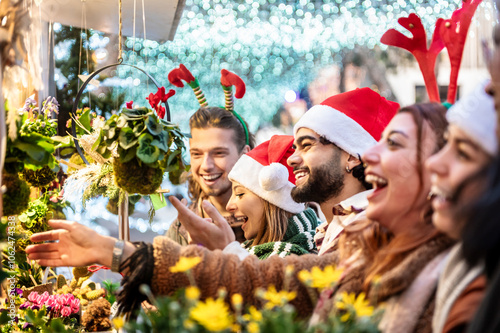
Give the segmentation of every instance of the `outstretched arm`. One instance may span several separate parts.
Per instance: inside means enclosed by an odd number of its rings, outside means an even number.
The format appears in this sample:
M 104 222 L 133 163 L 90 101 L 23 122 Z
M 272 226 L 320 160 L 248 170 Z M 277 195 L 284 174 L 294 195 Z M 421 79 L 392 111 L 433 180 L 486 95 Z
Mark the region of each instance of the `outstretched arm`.
M 103 236 L 91 229 L 76 222 L 61 220 L 50 220 L 49 224 L 54 230 L 35 234 L 30 237 L 31 241 L 36 242 L 55 241 L 55 242 L 31 245 L 25 248 L 30 260 L 37 260 L 40 265 L 53 267 L 64 266 L 84 266 L 92 264 L 98 264 L 111 267 L 113 250 L 116 239 L 112 237 Z M 132 243 L 126 242 L 122 258 L 122 262 L 127 258 L 136 250 Z

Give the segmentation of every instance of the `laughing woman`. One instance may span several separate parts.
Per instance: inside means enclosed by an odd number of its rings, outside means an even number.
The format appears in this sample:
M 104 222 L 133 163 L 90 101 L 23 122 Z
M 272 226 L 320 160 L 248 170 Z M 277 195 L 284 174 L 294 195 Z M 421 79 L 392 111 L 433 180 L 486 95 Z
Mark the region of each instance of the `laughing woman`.
M 291 168 L 287 164 L 288 157 L 293 154 L 293 136 L 275 135 L 270 140 L 263 143 L 244 155 L 238 160 L 229 174 L 229 178 L 232 182 L 232 195 L 226 207 L 227 211 L 234 215 L 236 219 L 243 223 L 242 228 L 246 240 L 242 246 L 261 260 L 273 255 L 282 257 L 292 254 L 301 255 L 315 252 L 316 248 L 313 238 L 319 221 L 313 209 L 305 209 L 304 204 L 298 203 L 293 200 L 290 193 L 295 183 L 295 177 Z
M 457 217 L 461 208 L 474 200 L 481 188 L 481 179 L 478 175 L 484 175 L 484 170 L 492 161 L 497 151 L 497 139 L 495 134 L 497 121 L 492 97 L 486 94 L 483 83 L 472 94 L 464 98 L 451 107 L 447 114 L 449 125 L 447 133 L 447 144 L 438 153 L 427 160 L 426 165 L 431 173 L 432 185 L 431 193 L 434 212 L 432 218 L 434 225 L 440 230 L 456 240 L 460 239 L 463 233 L 464 227 L 462 218 Z M 440 278 L 437 292 L 436 307 L 433 322 L 433 331 L 437 333 L 452 333 L 465 332 L 484 294 L 486 280 L 482 263 L 472 267 L 464 260 L 462 243 L 460 241 L 452 250 Z M 475 223 L 482 223 L 479 219 Z
M 446 128 L 445 109 L 441 104 L 417 104 L 401 109 L 391 121 L 385 129 L 379 142 L 363 154 L 362 158 L 366 165 L 365 180 L 373 184 L 374 190 L 368 197 L 369 204 L 365 215 L 371 220 L 349 225 L 339 241 L 340 253 L 340 265 L 345 268 L 344 275 L 336 291 L 320 295 L 324 302 L 320 302 L 313 315 L 312 322 L 323 321 L 333 305 L 337 296 L 344 292 L 365 293 L 374 306 L 385 302 L 386 306 L 379 328 L 386 333 L 431 332 L 432 307 L 440 267 L 452 242 L 449 238 L 437 231 L 431 223 L 431 207 L 427 198 L 430 188 L 430 174 L 424 167 L 424 161 L 444 145 L 443 133 Z

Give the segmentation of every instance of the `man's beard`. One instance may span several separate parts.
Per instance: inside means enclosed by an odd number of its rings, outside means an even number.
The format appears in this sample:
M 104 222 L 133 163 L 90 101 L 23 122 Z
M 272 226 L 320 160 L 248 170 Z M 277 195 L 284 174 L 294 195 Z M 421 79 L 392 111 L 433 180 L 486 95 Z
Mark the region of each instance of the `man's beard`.
M 291 195 L 294 201 L 301 203 L 302 202 L 314 202 L 321 204 L 333 197 L 339 196 L 344 186 L 344 173 L 340 166 L 340 153 L 336 153 L 329 161 L 316 168 L 310 169 L 307 182 L 298 187 L 294 187 L 291 192 Z

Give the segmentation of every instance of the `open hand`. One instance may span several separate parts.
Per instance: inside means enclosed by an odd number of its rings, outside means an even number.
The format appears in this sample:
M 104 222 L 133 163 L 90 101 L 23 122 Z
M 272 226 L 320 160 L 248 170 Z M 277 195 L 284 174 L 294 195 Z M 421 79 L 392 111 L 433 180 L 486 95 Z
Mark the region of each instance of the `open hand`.
M 64 266 L 86 266 L 92 264 L 100 264 L 111 268 L 112 254 L 115 238 L 100 235 L 95 231 L 76 222 L 61 220 L 50 220 L 48 223 L 54 230 L 33 234 L 30 238 L 32 242 L 55 241 L 57 242 L 30 245 L 26 248 L 26 252 L 30 260 L 37 260 L 40 265 L 53 267 Z
M 220 249 L 224 249 L 227 245 L 235 240 L 234 233 L 228 223 L 211 203 L 205 200 L 203 201 L 202 206 L 205 212 L 209 215 L 212 220 L 212 223 L 197 215 L 193 212 L 174 196 L 170 196 L 169 199 L 178 212 L 178 219 L 188 232 L 191 238 L 191 242 L 197 244 L 201 244 L 211 250 Z

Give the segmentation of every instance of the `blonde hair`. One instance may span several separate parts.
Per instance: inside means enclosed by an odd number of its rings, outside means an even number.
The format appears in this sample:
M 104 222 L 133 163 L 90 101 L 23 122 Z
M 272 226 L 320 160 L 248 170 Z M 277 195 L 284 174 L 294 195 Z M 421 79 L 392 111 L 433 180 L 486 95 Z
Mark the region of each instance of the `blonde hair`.
M 262 218 L 261 227 L 258 232 L 256 237 L 253 240 L 252 246 L 264 244 L 270 242 L 274 242 L 281 241 L 284 237 L 288 227 L 288 221 L 294 214 L 286 211 L 279 207 L 259 197 L 262 201 L 264 206 L 264 215 Z

